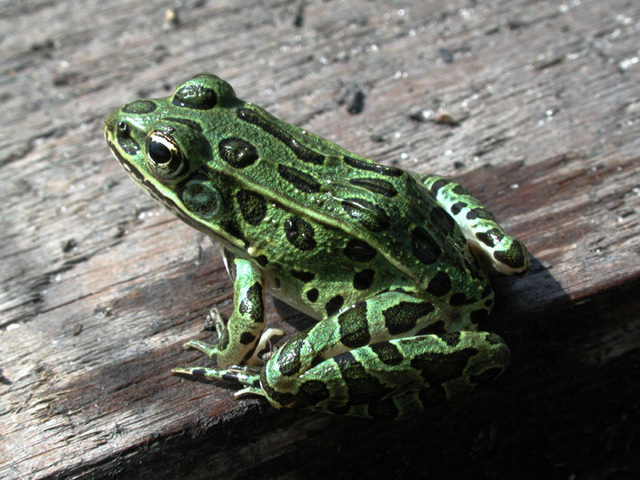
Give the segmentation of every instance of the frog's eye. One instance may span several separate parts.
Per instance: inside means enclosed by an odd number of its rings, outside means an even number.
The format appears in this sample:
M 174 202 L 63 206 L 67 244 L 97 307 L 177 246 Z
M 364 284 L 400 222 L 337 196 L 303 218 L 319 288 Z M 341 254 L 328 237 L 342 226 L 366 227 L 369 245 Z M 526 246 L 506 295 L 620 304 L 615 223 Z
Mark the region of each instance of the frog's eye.
M 149 168 L 155 176 L 166 178 L 175 178 L 181 174 L 186 164 L 184 156 L 180 147 L 172 137 L 163 131 L 154 131 L 148 137 L 146 142 L 147 162 Z

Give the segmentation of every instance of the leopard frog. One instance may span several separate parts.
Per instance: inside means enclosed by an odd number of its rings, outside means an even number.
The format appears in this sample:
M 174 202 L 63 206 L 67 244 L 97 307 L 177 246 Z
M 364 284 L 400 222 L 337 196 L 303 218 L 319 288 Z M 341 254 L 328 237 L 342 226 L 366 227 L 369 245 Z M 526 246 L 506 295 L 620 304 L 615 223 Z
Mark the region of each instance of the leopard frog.
M 176 368 L 172 371 L 186 376 L 238 381 L 244 386 L 237 394 L 262 394 L 275 408 L 302 408 L 369 417 L 404 418 L 500 374 L 509 362 L 509 349 L 498 335 L 477 329 L 490 311 L 494 301 L 489 274 L 523 275 L 529 268 L 528 254 L 521 242 L 506 234 L 477 199 L 456 182 L 435 175 L 418 175 L 355 155 L 327 140 L 275 118 L 261 108 L 238 98 L 229 83 L 211 74 L 199 74 L 184 83 L 168 98 L 134 100 L 113 111 L 106 119 L 104 132 L 111 151 L 130 176 L 147 192 L 186 223 L 209 236 L 221 252 L 234 287 L 233 313 L 227 321 L 213 309 L 218 338 L 216 345 L 194 339 L 184 345 L 216 358 L 217 367 Z M 316 319 L 317 323 L 272 351 L 266 363 L 261 355 L 280 331 L 265 328 L 265 291 Z

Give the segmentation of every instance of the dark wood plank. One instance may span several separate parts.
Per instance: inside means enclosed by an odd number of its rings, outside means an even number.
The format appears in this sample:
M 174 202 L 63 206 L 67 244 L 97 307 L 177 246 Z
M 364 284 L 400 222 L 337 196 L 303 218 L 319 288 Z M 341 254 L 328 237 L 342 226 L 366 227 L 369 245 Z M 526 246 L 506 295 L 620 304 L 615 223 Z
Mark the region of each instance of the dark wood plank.
M 156 2 L 0 1 L 1 52 L 0 229 L 0 478 L 211 478 L 277 477 L 296 478 L 414 476 L 433 478 L 631 478 L 640 471 L 639 457 L 640 301 L 640 63 L 638 59 L 638 2 L 452 1 L 399 2 L 337 1 L 186 1 L 171 14 Z M 234 386 L 190 382 L 167 374 L 172 367 L 202 361 L 199 355 L 181 351 L 184 340 L 201 337 L 205 314 L 213 304 L 230 314 L 231 284 L 208 240 L 153 204 L 111 159 L 102 136 L 102 119 L 111 108 L 143 95 L 164 96 L 189 75 L 208 70 L 230 81 L 240 96 L 268 108 L 273 114 L 385 163 L 455 177 L 481 198 L 509 230 L 524 240 L 535 258 L 531 274 L 523 279 L 497 279 L 498 305 L 486 327 L 502 335 L 512 347 L 513 363 L 491 387 L 408 422 L 380 423 L 299 412 L 277 412 L 260 399 L 233 399 Z M 268 321 L 292 334 L 309 322 L 283 305 L 270 303 Z M 445 111 L 459 122 L 454 126 L 431 121 Z M 357 109 L 356 92 L 364 94 L 362 112 Z

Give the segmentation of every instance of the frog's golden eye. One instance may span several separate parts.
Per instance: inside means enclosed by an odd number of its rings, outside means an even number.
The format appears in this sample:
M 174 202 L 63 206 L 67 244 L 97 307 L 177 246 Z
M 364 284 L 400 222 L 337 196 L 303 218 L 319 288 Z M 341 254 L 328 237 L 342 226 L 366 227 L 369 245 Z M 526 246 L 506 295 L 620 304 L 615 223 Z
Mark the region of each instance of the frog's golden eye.
M 164 178 L 175 178 L 182 173 L 186 164 L 184 156 L 180 147 L 174 139 L 165 132 L 157 130 L 151 133 L 146 140 L 147 164 L 152 173 L 156 176 Z

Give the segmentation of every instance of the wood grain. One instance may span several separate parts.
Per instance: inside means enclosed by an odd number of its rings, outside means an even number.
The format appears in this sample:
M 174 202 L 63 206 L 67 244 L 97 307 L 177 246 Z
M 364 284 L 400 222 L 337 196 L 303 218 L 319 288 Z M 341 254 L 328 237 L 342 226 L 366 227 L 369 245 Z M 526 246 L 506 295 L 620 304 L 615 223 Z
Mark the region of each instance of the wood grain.
M 419 476 L 426 478 L 631 478 L 640 473 L 640 314 L 640 63 L 638 59 L 640 4 L 626 0 L 566 2 L 538 1 L 326 1 L 186 0 L 177 7 L 171 2 L 0 0 L 0 132 L 0 478 L 348 478 Z M 211 71 L 230 81 L 240 96 L 265 107 L 272 113 L 383 163 L 455 177 L 483 200 L 508 230 L 523 240 L 533 255 L 532 273 L 524 279 L 496 279 L 498 304 L 486 327 L 505 337 L 514 355 L 509 370 L 488 388 L 409 422 L 381 423 L 300 412 L 277 412 L 260 399 L 233 399 L 234 386 L 191 382 L 167 374 L 172 367 L 205 361 L 197 354 L 180 349 L 186 339 L 211 336 L 201 330 L 207 310 L 215 304 L 227 316 L 231 310 L 231 284 L 208 240 L 147 199 L 110 156 L 102 135 L 102 119 L 113 107 L 142 96 L 164 96 L 185 79 L 200 71 Z M 309 321 L 280 303 L 269 302 L 268 321 L 292 335 Z M 434 122 L 438 118 L 452 117 L 454 124 Z

